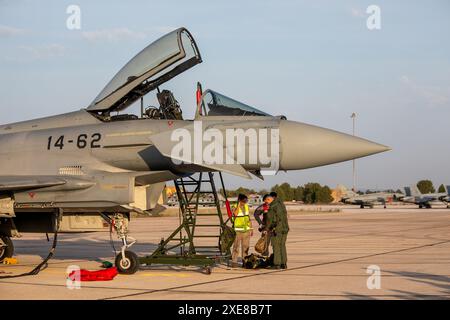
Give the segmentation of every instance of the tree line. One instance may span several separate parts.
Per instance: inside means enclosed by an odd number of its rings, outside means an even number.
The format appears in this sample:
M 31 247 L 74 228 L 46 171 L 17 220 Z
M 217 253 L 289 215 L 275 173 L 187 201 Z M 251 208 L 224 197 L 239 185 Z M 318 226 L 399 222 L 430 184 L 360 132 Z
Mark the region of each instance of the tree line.
M 321 184 L 312 182 L 306 184 L 302 186 L 293 187 L 288 183 L 277 184 L 269 190 L 265 190 L 265 189 L 257 191 L 252 189 L 241 187 L 235 190 L 227 190 L 227 197 L 236 197 L 240 194 L 258 194 L 262 196 L 271 192 L 276 192 L 280 198 L 284 201 L 300 201 L 307 204 L 316 204 L 321 203 L 325 204 L 333 201 L 332 192 L 330 188 L 326 185 L 322 186 Z
M 429 193 L 435 193 L 436 191 L 432 181 L 430 180 L 420 180 L 417 184 L 417 186 L 420 192 L 424 194 Z M 438 188 L 437 192 L 442 193 L 446 192 L 446 189 L 444 185 L 442 183 Z

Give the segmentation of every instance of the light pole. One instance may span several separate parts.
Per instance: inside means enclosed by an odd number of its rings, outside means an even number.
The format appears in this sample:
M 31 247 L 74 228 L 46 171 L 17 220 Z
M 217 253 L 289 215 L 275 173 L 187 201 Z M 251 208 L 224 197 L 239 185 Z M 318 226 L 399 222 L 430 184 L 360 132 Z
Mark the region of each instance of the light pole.
M 355 193 L 356 191 L 356 165 L 355 160 L 352 161 L 353 167 L 353 187 L 352 189 Z M 351 115 L 353 127 L 352 133 L 353 131 L 353 136 L 355 136 L 355 130 L 356 114 L 354 111 Z

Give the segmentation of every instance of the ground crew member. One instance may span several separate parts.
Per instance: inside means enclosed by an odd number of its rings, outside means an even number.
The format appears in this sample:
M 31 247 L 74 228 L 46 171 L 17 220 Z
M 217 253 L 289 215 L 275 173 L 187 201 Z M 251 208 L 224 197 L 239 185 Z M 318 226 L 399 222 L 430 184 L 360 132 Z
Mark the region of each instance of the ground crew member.
M 253 234 L 252 224 L 250 219 L 248 201 L 248 197 L 243 194 L 239 194 L 238 198 L 238 202 L 236 206 L 233 211 L 232 222 L 233 220 L 233 226 L 236 233 L 236 237 L 233 245 L 232 260 L 232 266 L 237 267 L 238 265 L 239 251 L 241 251 L 241 258 L 248 256 L 250 244 L 250 239 Z
M 269 210 L 270 206 L 270 204 L 273 200 L 273 199 L 269 194 L 265 194 L 263 198 L 263 204 L 261 205 L 255 210 L 254 215 L 256 221 L 258 222 L 259 226 L 258 230 L 264 235 L 266 233 L 268 238 L 267 239 L 267 243 L 269 244 L 271 240 L 270 241 L 271 233 L 266 230 L 267 222 L 267 214 Z M 267 247 L 266 251 L 261 254 L 264 256 L 269 256 L 269 245 L 267 245 Z
M 274 257 L 274 269 L 287 269 L 287 254 L 286 245 L 287 235 L 289 231 L 287 212 L 286 208 L 284 204 L 280 198 L 278 198 L 277 193 L 273 192 L 269 195 L 274 199 L 270 206 L 269 211 L 267 215 L 268 223 L 267 229 L 271 234 L 271 240 L 273 249 Z

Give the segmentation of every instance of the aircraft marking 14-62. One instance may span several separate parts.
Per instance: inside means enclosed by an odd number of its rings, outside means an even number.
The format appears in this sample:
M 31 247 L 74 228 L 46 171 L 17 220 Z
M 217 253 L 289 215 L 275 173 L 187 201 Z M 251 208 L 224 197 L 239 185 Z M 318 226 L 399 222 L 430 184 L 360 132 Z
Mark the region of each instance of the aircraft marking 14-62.
M 99 133 L 95 133 L 90 135 L 86 134 L 81 134 L 75 139 L 66 139 L 65 135 L 58 136 L 49 136 L 47 144 L 47 150 L 58 149 L 62 150 L 67 144 L 74 145 L 79 149 L 85 149 L 86 147 L 95 148 L 101 148 L 100 142 L 103 136 Z

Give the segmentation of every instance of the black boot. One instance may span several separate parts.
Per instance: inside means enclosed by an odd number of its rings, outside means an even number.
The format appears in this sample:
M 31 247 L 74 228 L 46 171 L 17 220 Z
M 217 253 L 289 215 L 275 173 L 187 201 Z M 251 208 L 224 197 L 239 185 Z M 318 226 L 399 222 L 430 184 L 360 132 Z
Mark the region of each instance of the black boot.
M 277 270 L 281 269 L 281 266 L 277 265 L 271 265 L 273 266 L 269 266 L 268 269 L 273 269 Z
M 281 264 L 280 268 L 283 269 L 287 269 L 287 264 Z

